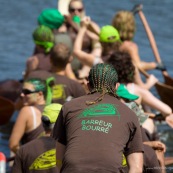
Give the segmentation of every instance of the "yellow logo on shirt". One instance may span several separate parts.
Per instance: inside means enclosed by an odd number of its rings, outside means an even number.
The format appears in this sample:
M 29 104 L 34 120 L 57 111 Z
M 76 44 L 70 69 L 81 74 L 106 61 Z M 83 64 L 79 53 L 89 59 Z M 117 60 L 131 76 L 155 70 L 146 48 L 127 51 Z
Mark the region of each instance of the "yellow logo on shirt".
M 66 97 L 66 96 L 64 88 L 65 86 L 61 84 L 53 86 L 52 93 L 52 99 L 64 99 L 65 101 Z
M 35 159 L 31 166 L 30 165 L 29 170 L 42 170 L 49 169 L 55 167 L 56 167 L 56 154 L 55 156 L 56 151 L 55 149 L 51 149 L 51 150 L 45 152 L 41 155 Z

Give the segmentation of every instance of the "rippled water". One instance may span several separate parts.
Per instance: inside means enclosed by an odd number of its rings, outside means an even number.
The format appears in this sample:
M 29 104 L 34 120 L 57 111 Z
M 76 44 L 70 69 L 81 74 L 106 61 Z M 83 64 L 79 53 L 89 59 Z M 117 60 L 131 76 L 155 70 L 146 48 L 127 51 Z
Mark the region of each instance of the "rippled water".
M 32 53 L 34 45 L 33 43 L 31 34 L 37 25 L 37 17 L 43 8 L 53 8 L 57 6 L 57 0 L 29 0 L 25 1 L 21 0 L 6 0 L 1 2 L 0 9 L 1 7 L 0 18 L 0 80 L 9 78 L 14 79 L 22 79 L 22 72 L 25 68 L 25 61 Z M 122 1 L 114 0 L 110 1 L 100 0 L 83 0 L 86 8 L 87 14 L 96 22 L 101 26 L 108 24 L 110 24 L 113 16 L 118 10 L 131 10 L 135 4 L 143 3 L 144 7 L 143 10 L 149 23 L 155 37 L 160 54 L 163 61 L 167 67 L 170 76 L 173 76 L 173 60 L 172 56 L 173 50 L 172 48 L 173 44 L 173 37 L 172 33 L 173 25 L 173 16 L 172 12 L 173 6 L 173 0 L 150 0 L 146 1 L 132 0 L 120 0 Z M 139 48 L 139 52 L 142 60 L 149 61 L 154 61 L 154 57 L 146 34 L 142 24 L 138 16 L 136 14 L 137 29 L 134 41 L 138 44 Z M 166 125 L 163 124 L 158 126 L 162 140 L 166 142 L 168 147 L 167 155 L 173 156 L 173 149 L 172 140 L 173 142 L 172 130 Z M 0 133 L 0 151 L 4 151 L 8 154 L 7 146 L 8 142 L 8 135 L 6 132 L 7 127 L 1 127 L 1 131 L 3 129 L 4 133 Z M 154 74 L 159 78 L 160 81 L 163 81 L 163 79 L 160 71 L 155 70 L 150 72 Z M 8 129 L 12 126 L 9 124 Z M 156 96 L 155 90 L 153 90 Z

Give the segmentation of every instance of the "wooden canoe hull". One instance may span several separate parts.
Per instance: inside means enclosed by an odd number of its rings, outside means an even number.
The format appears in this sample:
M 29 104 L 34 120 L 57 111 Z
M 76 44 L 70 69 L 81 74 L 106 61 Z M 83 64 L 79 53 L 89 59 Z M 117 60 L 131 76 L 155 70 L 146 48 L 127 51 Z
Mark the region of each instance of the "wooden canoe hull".
M 161 100 L 165 103 L 168 104 L 173 110 L 173 87 L 159 82 L 155 85 L 157 91 L 159 95 Z

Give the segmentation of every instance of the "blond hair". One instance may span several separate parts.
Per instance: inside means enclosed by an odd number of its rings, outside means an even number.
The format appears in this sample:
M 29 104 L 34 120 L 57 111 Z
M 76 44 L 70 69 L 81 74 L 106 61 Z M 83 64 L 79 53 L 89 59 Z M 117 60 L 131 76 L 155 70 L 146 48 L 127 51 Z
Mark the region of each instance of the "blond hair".
M 136 29 L 136 25 L 134 16 L 132 12 L 128 11 L 126 11 L 122 10 L 115 14 L 114 18 L 113 16 L 112 24 L 119 32 L 121 40 L 123 41 L 128 40 L 132 40 L 134 36 Z

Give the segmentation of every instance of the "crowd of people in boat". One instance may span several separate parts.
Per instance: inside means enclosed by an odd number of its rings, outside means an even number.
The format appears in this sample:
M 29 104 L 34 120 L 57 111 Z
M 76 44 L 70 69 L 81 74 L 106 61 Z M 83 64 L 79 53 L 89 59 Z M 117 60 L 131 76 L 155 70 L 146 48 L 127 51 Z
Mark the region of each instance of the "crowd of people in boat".
M 134 16 L 132 12 L 124 10 L 116 12 L 112 18 L 112 22 L 102 27 L 93 21 L 90 17 L 86 15 L 84 4 L 81 0 L 71 0 L 68 5 L 68 11 L 64 12 L 60 9 L 53 8 L 43 9 L 37 19 L 38 23 L 32 34 L 35 47 L 31 57 L 27 58 L 25 72 L 21 81 L 3 81 L 0 85 L 1 90 L 0 95 L 14 103 L 15 110 L 19 112 L 12 130 L 9 141 L 9 147 L 14 156 L 14 162 L 11 167 L 12 173 L 33 173 L 37 172 L 50 173 L 78 173 L 93 172 L 106 173 L 110 172 L 121 173 L 138 173 L 142 172 L 161 173 L 167 172 L 165 171 L 164 155 L 166 151 L 166 147 L 164 143 L 160 141 L 154 120 L 155 116 L 153 110 L 160 112 L 169 126 L 173 128 L 173 115 L 171 107 L 166 104 L 152 94 L 149 90 L 159 81 L 154 75 L 150 75 L 145 81 L 142 80 L 141 73 L 150 69 L 165 70 L 164 64 L 152 62 L 145 62 L 140 59 L 138 46 L 133 40 L 136 29 L 136 25 Z

